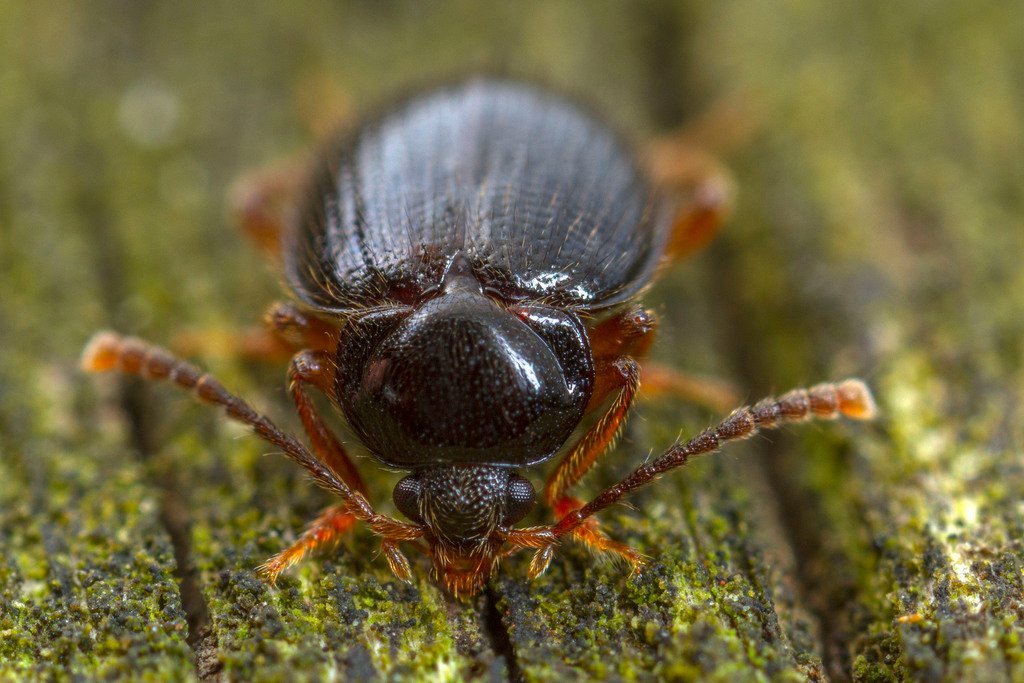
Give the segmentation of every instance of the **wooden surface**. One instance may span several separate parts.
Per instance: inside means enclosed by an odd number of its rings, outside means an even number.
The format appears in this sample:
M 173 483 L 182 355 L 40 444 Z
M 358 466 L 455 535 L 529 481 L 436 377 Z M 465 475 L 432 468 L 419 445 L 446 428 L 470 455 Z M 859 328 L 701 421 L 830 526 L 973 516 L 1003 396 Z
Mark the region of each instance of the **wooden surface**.
M 1024 454 L 1024 184 L 1024 85 L 1020 3 L 822 4 L 808 1 L 715 4 L 527 2 L 483 9 L 474 3 L 279 3 L 239 15 L 229 4 L 5 2 L 0 18 L 0 679 L 143 678 L 154 680 L 414 679 L 999 680 L 1024 679 Z M 738 209 L 721 239 L 661 283 L 650 299 L 665 321 L 655 355 L 686 370 L 734 379 L 748 399 L 801 384 L 859 374 L 874 387 L 884 416 L 874 425 L 803 426 L 754 440 L 679 472 L 604 517 L 608 531 L 653 557 L 636 578 L 567 546 L 539 581 L 525 579 L 525 556 L 508 562 L 487 593 L 468 605 L 452 602 L 426 579 L 427 565 L 417 560 L 413 586 L 394 581 L 367 534 L 358 534 L 329 557 L 305 563 L 271 590 L 255 578 L 254 567 L 288 542 L 329 500 L 258 440 L 168 388 L 80 376 L 76 355 L 94 329 L 108 327 L 166 343 L 180 329 L 232 328 L 252 323 L 279 293 L 273 275 L 223 219 L 223 196 L 241 171 L 305 149 L 338 113 L 373 106 L 412 84 L 483 68 L 536 78 L 581 94 L 637 141 L 709 110 L 704 140 L 720 149 L 738 182 Z M 586 482 L 590 490 L 718 416 L 668 399 L 644 405 L 605 469 Z M 283 371 L 212 357 L 201 361 L 242 394 L 295 429 L 283 390 Z M 375 499 L 385 502 L 396 475 L 372 476 Z

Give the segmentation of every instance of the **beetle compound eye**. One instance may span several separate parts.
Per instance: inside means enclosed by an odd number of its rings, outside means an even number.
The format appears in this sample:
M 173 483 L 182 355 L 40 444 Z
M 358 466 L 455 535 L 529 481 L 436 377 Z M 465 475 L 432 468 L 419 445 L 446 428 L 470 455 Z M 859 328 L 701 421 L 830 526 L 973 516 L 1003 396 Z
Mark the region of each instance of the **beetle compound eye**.
M 529 481 L 517 474 L 510 475 L 507 487 L 504 521 L 505 525 L 509 526 L 518 522 L 526 516 L 534 507 L 536 500 L 535 490 Z
M 422 483 L 417 475 L 410 475 L 399 481 L 393 492 L 393 500 L 398 510 L 409 519 L 418 523 L 422 523 L 420 512 L 420 502 L 422 490 Z

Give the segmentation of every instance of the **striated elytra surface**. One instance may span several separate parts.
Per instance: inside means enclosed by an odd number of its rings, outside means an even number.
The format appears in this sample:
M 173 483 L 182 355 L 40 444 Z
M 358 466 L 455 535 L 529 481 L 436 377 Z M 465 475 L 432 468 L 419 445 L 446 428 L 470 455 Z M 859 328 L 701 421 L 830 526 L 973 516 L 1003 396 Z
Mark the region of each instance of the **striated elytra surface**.
M 203 680 L 507 680 L 654 680 L 1019 680 L 1024 678 L 1024 508 L 1024 299 L 1024 195 L 1021 190 L 1022 8 L 1011 3 L 834 6 L 804 0 L 778 3 L 527 3 L 487 11 L 455 2 L 377 8 L 377 3 L 280 3 L 266 15 L 223 5 L 6 3 L 0 9 L 0 406 L 0 678 Z M 224 224 L 224 190 L 239 171 L 310 146 L 301 120 L 321 130 L 334 111 L 380 101 L 407 84 L 466 69 L 467 62 L 531 74 L 589 97 L 621 129 L 642 137 L 720 103 L 699 131 L 724 147 L 739 190 L 736 212 L 722 236 L 651 293 L 665 325 L 654 354 L 683 368 L 735 380 L 749 400 L 792 386 L 857 374 L 872 384 L 883 417 L 876 425 L 797 428 L 740 445 L 672 476 L 604 517 L 609 532 L 652 556 L 647 570 L 633 577 L 567 546 L 538 581 L 525 580 L 527 557 L 512 558 L 484 596 L 465 606 L 438 593 L 417 561 L 413 586 L 395 582 L 367 536 L 357 534 L 326 559 L 306 563 L 270 590 L 253 571 L 329 502 L 292 467 L 216 415 L 167 390 L 78 376 L 76 355 L 91 332 L 104 326 L 167 343 L 181 327 L 226 329 L 252 323 L 280 291 L 256 255 Z M 713 415 L 667 399 L 643 405 L 607 466 L 585 484 L 592 491 L 677 437 L 706 427 Z M 214 357 L 201 360 L 230 386 L 288 424 L 281 372 Z M 385 500 L 399 477 L 385 474 L 372 482 L 374 500 Z
M 559 97 L 522 83 L 479 78 L 421 95 L 376 119 L 340 148 L 326 155 L 314 199 L 287 242 L 286 273 L 299 298 L 317 307 L 343 310 L 396 299 L 392 292 L 402 290 L 411 300 L 436 283 L 455 254 L 463 254 L 483 285 L 509 297 L 548 301 L 577 310 L 591 310 L 621 303 L 646 284 L 658 262 L 667 236 L 667 221 L 653 219 L 653 192 L 635 167 L 626 146 L 590 116 Z

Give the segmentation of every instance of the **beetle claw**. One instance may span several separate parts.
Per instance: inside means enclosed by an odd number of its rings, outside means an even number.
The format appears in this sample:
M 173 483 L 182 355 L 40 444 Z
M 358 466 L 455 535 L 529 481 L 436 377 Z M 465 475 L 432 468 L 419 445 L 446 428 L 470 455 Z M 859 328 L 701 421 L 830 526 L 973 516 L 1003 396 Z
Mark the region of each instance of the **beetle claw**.
M 535 579 L 545 572 L 550 564 L 554 554 L 554 545 L 547 545 L 537 550 L 530 563 L 528 571 L 528 575 L 530 579 Z
M 381 549 L 385 556 L 391 570 L 396 576 L 400 580 L 407 583 L 411 583 L 412 570 L 409 561 L 393 541 L 384 540 L 381 544 Z

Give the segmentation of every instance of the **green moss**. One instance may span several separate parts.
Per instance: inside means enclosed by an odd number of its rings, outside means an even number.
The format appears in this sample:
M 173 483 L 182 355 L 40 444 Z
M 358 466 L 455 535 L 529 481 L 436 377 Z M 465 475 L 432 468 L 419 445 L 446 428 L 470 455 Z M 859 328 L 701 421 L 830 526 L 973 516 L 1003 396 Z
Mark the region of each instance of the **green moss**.
M 154 491 L 144 484 L 139 466 L 117 443 L 100 439 L 96 431 L 68 441 L 57 425 L 49 425 L 40 436 L 19 438 L 19 428 L 5 434 L 0 469 L 0 525 L 5 531 L 0 540 L 0 678 L 48 677 L 57 662 L 66 675 L 87 678 L 136 676 L 150 680 L 180 679 L 192 671 L 191 653 L 185 643 L 186 624 L 172 572 L 173 554 L 157 518 L 157 500 Z M 69 450 L 83 455 L 82 463 L 64 457 Z M 29 399 L 34 389 L 22 384 L 21 395 Z

